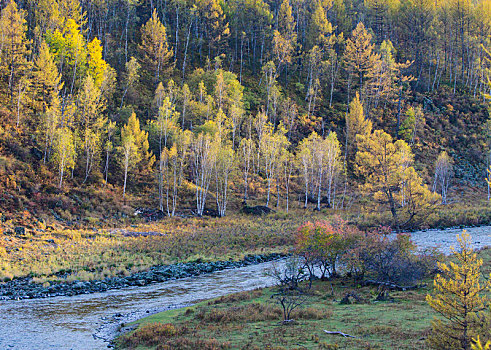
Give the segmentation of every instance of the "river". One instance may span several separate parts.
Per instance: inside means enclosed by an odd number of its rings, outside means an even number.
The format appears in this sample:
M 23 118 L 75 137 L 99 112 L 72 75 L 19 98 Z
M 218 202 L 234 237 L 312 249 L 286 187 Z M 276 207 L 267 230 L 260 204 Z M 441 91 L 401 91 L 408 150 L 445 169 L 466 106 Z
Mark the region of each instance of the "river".
M 98 293 L 66 297 L 0 302 L 0 349 L 33 350 L 55 349 L 60 350 L 96 350 L 108 348 L 108 339 L 113 337 L 122 321 L 126 323 L 165 309 L 187 305 L 203 300 L 237 292 L 271 285 L 272 280 L 266 273 L 275 263 L 269 262 L 236 269 L 230 269 L 196 277 L 164 282 L 143 287 L 135 287 Z M 444 253 L 450 253 L 450 246 L 456 245 L 456 236 L 462 229 L 451 229 L 449 230 L 431 230 L 412 233 L 412 239 L 420 247 L 439 246 Z M 472 236 L 473 248 L 491 247 L 491 226 L 466 229 Z

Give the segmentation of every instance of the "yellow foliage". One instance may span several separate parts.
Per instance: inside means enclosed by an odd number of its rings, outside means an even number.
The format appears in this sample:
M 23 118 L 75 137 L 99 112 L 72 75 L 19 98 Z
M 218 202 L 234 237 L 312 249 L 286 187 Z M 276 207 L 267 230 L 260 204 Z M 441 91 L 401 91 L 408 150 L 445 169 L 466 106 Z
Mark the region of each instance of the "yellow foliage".
M 434 295 L 427 295 L 426 299 L 428 303 L 442 318 L 432 321 L 432 332 L 428 339 L 429 345 L 435 349 L 462 349 L 467 350 L 471 348 L 472 340 L 483 327 L 485 320 L 481 313 L 485 311 L 485 306 L 489 299 L 483 293 L 491 287 L 491 279 L 482 286 L 480 281 L 481 277 L 480 269 L 483 262 L 472 249 L 470 235 L 465 232 L 457 236 L 459 250 L 453 249 L 457 262 L 443 263 L 438 264 L 441 273 L 437 274 L 434 281 L 435 290 Z

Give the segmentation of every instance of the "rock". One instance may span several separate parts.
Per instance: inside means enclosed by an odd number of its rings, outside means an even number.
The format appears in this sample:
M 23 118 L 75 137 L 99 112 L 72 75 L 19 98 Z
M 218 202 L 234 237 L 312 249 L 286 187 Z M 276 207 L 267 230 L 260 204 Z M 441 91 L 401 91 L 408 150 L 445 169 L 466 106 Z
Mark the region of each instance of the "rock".
M 134 213 L 135 216 L 139 216 L 143 218 L 147 221 L 157 221 L 162 219 L 166 216 L 164 212 L 158 209 L 146 208 L 137 208 Z
M 21 226 L 18 226 L 14 228 L 14 231 L 16 235 L 20 236 L 24 236 L 26 232 L 25 228 Z
M 262 215 L 266 215 L 272 213 L 270 212 L 275 212 L 275 211 L 268 207 L 264 206 L 256 206 L 252 207 L 248 206 L 246 206 L 242 208 L 242 212 L 249 215 L 258 215 L 258 216 Z

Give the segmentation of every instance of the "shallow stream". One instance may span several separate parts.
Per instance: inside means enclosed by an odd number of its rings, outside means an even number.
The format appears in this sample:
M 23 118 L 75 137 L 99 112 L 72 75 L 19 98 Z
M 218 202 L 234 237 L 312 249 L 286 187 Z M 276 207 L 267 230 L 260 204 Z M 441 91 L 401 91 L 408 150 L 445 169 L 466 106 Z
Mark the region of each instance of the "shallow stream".
M 236 269 L 230 269 L 196 277 L 164 282 L 143 287 L 136 287 L 78 296 L 14 301 L 0 301 L 0 349 L 15 349 L 38 350 L 50 349 L 65 350 L 95 350 L 108 348 L 108 342 L 116 333 L 120 324 L 136 320 L 146 315 L 170 308 L 183 306 L 205 299 L 213 298 L 232 293 L 271 285 L 272 281 L 266 272 L 275 264 L 269 262 Z M 433 230 L 412 233 L 413 240 L 420 247 L 428 247 L 439 246 L 444 253 L 450 253 L 450 246 L 456 245 L 456 236 L 462 229 L 452 229 L 450 230 Z M 491 246 L 491 227 L 467 228 L 467 232 L 471 234 L 474 248 Z

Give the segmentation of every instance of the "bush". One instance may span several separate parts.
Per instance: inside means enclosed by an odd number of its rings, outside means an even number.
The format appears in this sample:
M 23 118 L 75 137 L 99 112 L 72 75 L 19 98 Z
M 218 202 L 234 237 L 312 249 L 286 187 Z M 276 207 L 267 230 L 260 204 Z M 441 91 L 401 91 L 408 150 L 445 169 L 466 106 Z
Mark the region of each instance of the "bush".
M 389 236 L 390 229 L 385 227 L 369 232 L 363 232 L 337 218 L 333 223 L 324 222 L 306 223 L 299 228 L 296 239 L 295 252 L 302 259 L 304 266 L 309 272 L 311 281 L 315 275 L 316 268 L 321 270 L 321 279 L 326 276 L 333 277 L 337 276 L 336 265 L 340 264 L 346 268 L 348 273 L 357 280 L 369 277 L 372 281 L 381 285 L 402 284 L 408 284 L 417 282 L 435 270 L 439 255 L 436 250 L 426 250 L 421 253 L 417 253 L 416 246 L 411 242 L 409 234 L 398 234 L 394 239 Z

